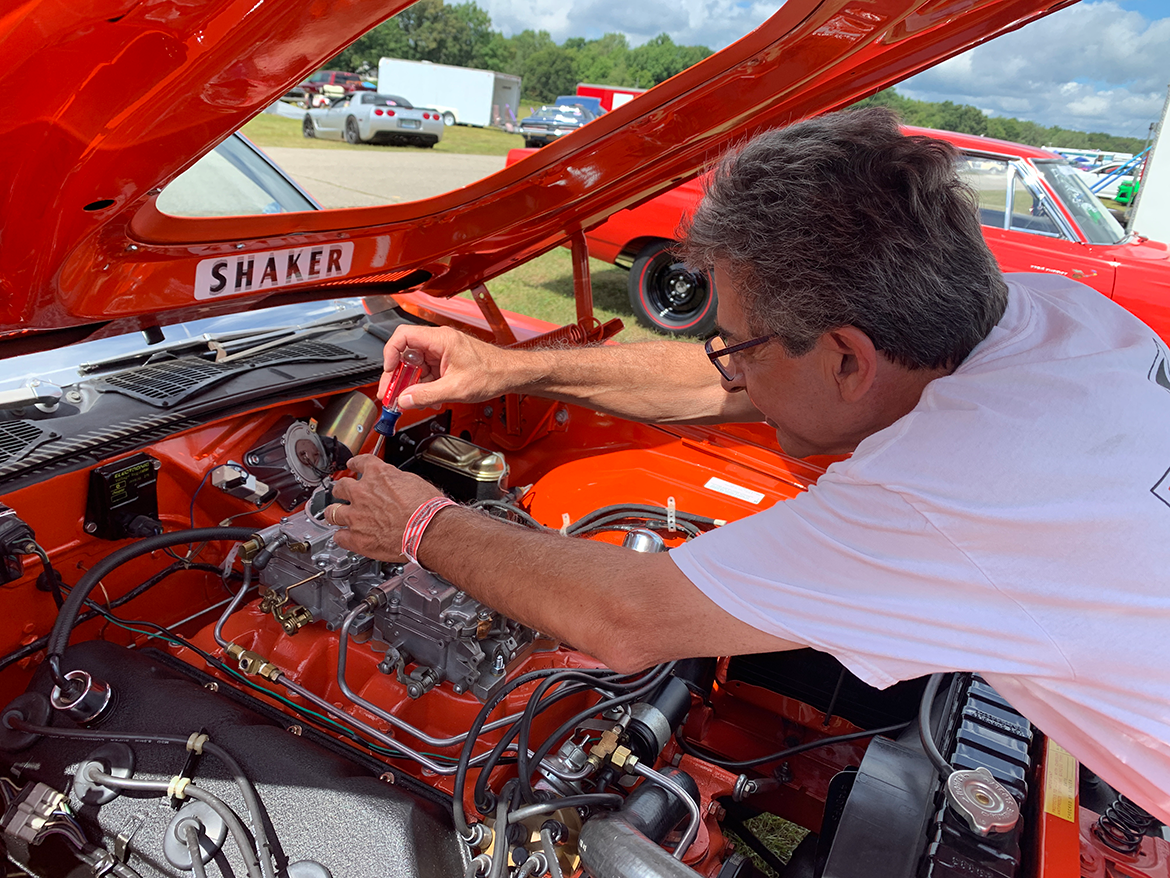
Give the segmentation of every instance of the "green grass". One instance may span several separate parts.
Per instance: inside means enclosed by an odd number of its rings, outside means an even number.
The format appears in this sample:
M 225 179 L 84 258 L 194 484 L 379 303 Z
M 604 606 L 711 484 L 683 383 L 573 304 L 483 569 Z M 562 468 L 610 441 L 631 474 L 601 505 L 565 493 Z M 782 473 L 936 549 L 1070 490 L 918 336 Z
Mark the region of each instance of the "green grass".
M 763 842 L 766 847 L 787 864 L 799 842 L 809 833 L 807 829 L 770 813 L 764 813 L 745 821 L 745 826 Z M 733 832 L 727 831 L 728 837 L 735 842 L 737 852 L 747 855 L 763 873 L 771 878 L 781 878 L 758 855 Z
M 242 132 L 260 147 L 285 147 L 354 150 L 419 150 L 414 146 L 391 146 L 368 144 L 351 145 L 340 141 L 303 138 L 301 120 L 266 114 L 261 114 L 244 125 Z M 512 148 L 523 147 L 523 138 L 517 134 L 510 134 L 497 129 L 452 126 L 444 129 L 443 139 L 432 150 L 443 153 L 504 156 Z

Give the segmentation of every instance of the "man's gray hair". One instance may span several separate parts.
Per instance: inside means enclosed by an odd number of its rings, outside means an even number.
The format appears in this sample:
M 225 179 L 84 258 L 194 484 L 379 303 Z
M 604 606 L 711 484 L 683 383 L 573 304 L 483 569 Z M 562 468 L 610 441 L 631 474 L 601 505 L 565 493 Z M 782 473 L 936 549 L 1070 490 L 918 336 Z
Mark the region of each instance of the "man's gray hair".
M 864 331 L 887 358 L 910 369 L 956 367 L 998 322 L 1007 304 L 1007 287 L 980 231 L 975 193 L 958 179 L 955 149 L 939 139 L 903 135 L 893 112 L 877 108 L 830 114 L 765 133 L 724 158 L 708 178 L 705 197 L 686 225 L 681 254 L 693 267 L 712 268 L 718 261 L 737 288 L 753 332 L 774 332 L 792 357 L 809 353 L 822 333 L 851 324 Z

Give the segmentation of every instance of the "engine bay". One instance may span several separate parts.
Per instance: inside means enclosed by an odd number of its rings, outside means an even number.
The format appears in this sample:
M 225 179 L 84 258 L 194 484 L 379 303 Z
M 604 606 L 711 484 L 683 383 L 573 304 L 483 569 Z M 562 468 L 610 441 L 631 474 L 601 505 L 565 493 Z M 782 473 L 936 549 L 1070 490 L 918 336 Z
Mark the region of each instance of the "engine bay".
M 830 657 L 810 650 L 768 655 L 690 659 L 624 675 L 503 615 L 415 563 L 383 563 L 341 549 L 325 516 L 333 478 L 373 443 L 375 376 L 350 386 L 251 402 L 142 439 L 132 449 L 23 473 L 0 498 L 0 583 L 8 612 L 0 661 L 0 787 L 9 874 L 49 875 L 402 876 L 753 876 L 768 868 L 786 877 L 1101 874 L 1121 861 L 1166 862 L 1166 843 L 1128 825 L 1130 854 L 1100 840 L 1112 795 L 1078 801 L 1078 766 L 974 674 L 955 674 L 874 691 Z M 456 501 L 513 524 L 621 544 L 631 551 L 660 551 L 808 488 L 822 467 L 782 455 L 764 425 L 665 428 L 625 422 L 552 400 L 514 396 L 483 405 L 407 414 L 382 453 L 387 461 L 426 477 Z M 802 828 L 786 865 L 752 829 L 762 814 Z M 1098 859 L 1064 873 L 1056 852 L 1070 845 Z

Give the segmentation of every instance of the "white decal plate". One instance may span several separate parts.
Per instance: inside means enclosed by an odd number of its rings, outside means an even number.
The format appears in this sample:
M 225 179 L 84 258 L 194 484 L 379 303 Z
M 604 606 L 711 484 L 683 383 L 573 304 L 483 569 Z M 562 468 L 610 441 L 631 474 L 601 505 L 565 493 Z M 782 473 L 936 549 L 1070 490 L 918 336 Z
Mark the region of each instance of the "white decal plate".
M 764 494 L 713 476 L 706 482 L 704 487 L 731 497 L 757 505 L 765 498 Z
M 195 297 L 202 300 L 249 293 L 305 283 L 339 279 L 348 275 L 351 269 L 354 246 L 352 240 L 317 245 L 268 251 L 233 254 L 203 260 L 196 266 Z

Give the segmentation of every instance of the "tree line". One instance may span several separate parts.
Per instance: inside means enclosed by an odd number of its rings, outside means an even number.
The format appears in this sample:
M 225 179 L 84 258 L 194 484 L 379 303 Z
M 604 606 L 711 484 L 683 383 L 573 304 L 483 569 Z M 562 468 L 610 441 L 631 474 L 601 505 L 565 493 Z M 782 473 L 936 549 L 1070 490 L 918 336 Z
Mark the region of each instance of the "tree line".
M 557 45 L 547 31 L 526 30 L 509 38 L 492 28 L 490 15 L 473 1 L 452 4 L 442 0 L 421 0 L 365 34 L 331 61 L 327 67 L 375 76 L 381 56 L 493 70 L 522 76 L 524 99 L 547 102 L 559 95 L 575 93 L 577 82 L 646 88 L 657 85 L 712 54 L 708 47 L 676 45 L 666 32 L 633 49 L 623 34 L 611 32 L 598 39 L 570 38 Z M 899 113 L 907 124 L 987 136 L 1031 145 L 1138 152 L 1146 145 L 1142 139 L 1062 129 L 1013 118 L 989 117 L 974 106 L 911 100 L 891 88 L 858 102 L 857 106 L 886 105 Z
M 558 46 L 547 31 L 526 30 L 509 38 L 492 29 L 490 15 L 473 2 L 449 4 L 442 0 L 421 0 L 365 34 L 330 62 L 328 67 L 375 75 L 380 57 L 392 57 L 492 70 L 522 76 L 525 99 L 552 101 L 557 95 L 574 94 L 578 81 L 648 88 L 670 78 L 713 53 L 705 46 L 679 46 L 664 32 L 641 46 L 631 48 L 625 35 L 611 32 L 598 39 L 570 38 Z
M 989 117 L 973 106 L 956 104 L 950 101 L 940 102 L 929 102 L 910 99 L 899 94 L 892 87 L 858 102 L 854 106 L 886 106 L 897 112 L 906 124 L 917 126 L 985 136 L 1038 147 L 1054 147 L 1138 153 L 1146 146 L 1145 140 L 1139 138 L 1118 136 L 1101 132 L 1086 132 L 1039 124 L 1010 117 Z

